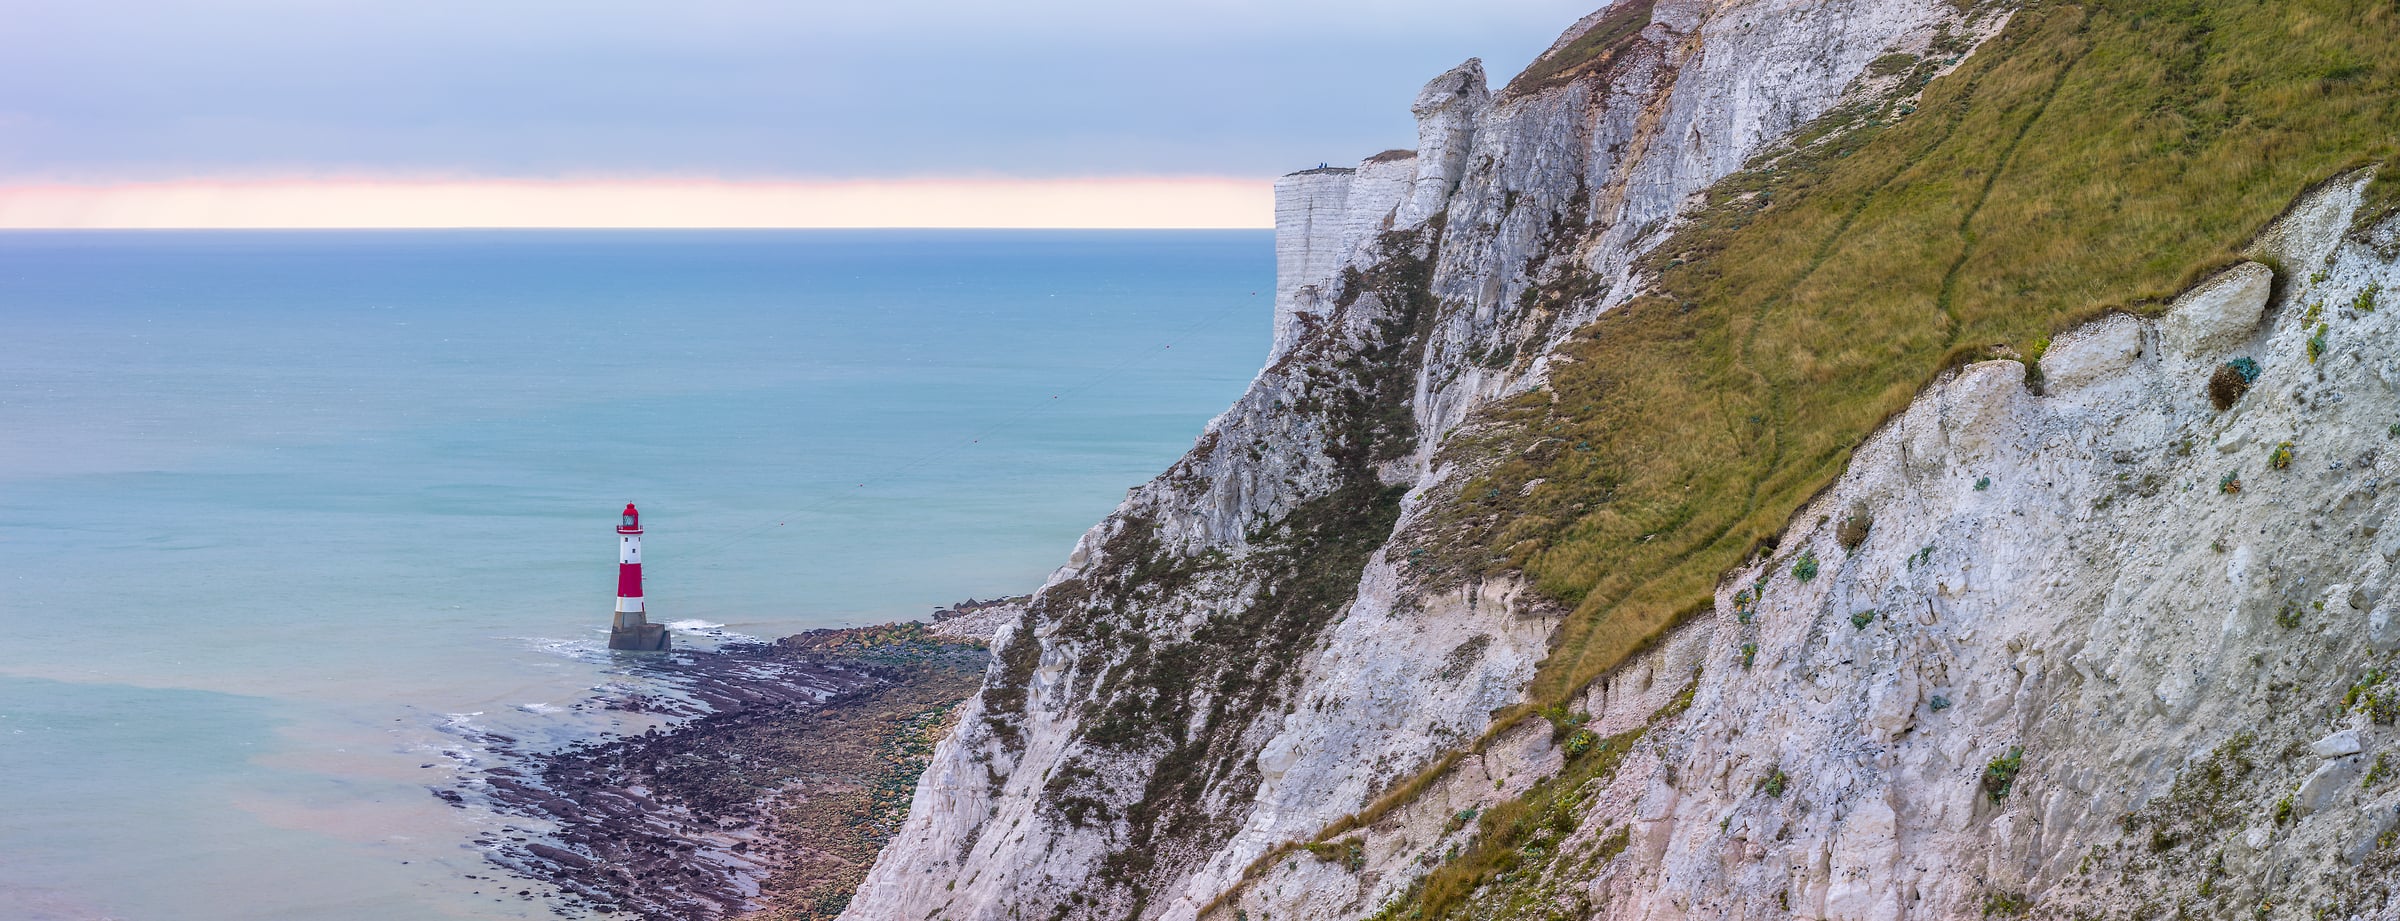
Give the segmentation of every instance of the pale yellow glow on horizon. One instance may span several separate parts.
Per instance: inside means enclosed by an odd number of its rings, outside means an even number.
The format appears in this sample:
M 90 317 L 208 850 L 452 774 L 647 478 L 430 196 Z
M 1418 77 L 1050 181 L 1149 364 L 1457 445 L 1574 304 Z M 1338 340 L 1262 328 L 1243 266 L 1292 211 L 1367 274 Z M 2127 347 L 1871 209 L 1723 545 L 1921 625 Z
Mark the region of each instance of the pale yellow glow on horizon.
M 819 182 L 644 180 L 380 180 L 202 181 L 100 185 L 0 185 L 0 229 L 609 228 L 1271 228 L 1273 187 L 1265 180 L 1207 177 L 1014 180 L 938 179 Z

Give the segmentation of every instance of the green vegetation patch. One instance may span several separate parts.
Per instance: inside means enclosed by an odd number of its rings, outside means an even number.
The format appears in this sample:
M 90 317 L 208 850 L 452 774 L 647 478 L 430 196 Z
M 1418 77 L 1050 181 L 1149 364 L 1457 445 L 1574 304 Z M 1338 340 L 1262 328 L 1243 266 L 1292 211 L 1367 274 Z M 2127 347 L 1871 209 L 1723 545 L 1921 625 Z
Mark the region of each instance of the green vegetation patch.
M 2002 803 L 2013 790 L 2016 779 L 2023 769 L 2023 748 L 2011 747 L 2006 753 L 1990 762 L 1982 776 L 1982 788 L 1994 804 Z
M 1624 853 L 1630 842 L 1630 828 L 1622 825 L 1606 836 L 1577 837 L 1586 799 L 1602 790 L 1642 735 L 1689 710 L 1699 684 L 1697 676 L 1639 728 L 1602 738 L 1580 728 L 1572 739 L 1591 737 L 1585 746 L 1570 745 L 1560 774 L 1543 780 L 1518 797 L 1483 810 L 1462 812 L 1458 819 L 1478 821 L 1476 839 L 1374 914 L 1370 921 L 1428 921 L 1451 917 L 1504 918 L 1581 918 L 1594 913 L 1578 886 L 1608 861 Z
M 2020 893 L 1995 890 L 1986 893 L 1982 911 L 1984 917 L 2015 917 L 2025 914 L 2031 906 L 2030 900 Z
M 1305 845 L 1303 849 L 1319 860 L 1342 866 L 1346 871 L 1356 873 L 1365 867 L 1365 846 L 1363 840 L 1354 837 L 1338 842 L 1316 842 Z
M 2400 718 L 2400 690 L 2386 683 L 2387 675 L 2380 669 L 2370 669 L 2361 680 L 2351 685 L 2344 694 L 2341 705 L 2344 712 L 2364 712 L 2375 724 L 2390 725 Z
M 1622 853 L 1630 839 L 1626 828 L 1597 841 L 1568 842 L 1580 823 L 1584 799 L 1604 783 L 1646 730 L 1646 726 L 1601 739 L 1570 756 L 1560 775 L 1542 781 L 1524 795 L 1480 811 L 1474 841 L 1372 917 L 1372 921 L 1427 921 L 1459 915 L 1473 901 L 1487 901 L 1503 907 L 1492 917 L 1537 917 L 1557 899 L 1578 900 L 1581 894 L 1563 883 L 1560 871 L 1579 866 L 1595 866 Z

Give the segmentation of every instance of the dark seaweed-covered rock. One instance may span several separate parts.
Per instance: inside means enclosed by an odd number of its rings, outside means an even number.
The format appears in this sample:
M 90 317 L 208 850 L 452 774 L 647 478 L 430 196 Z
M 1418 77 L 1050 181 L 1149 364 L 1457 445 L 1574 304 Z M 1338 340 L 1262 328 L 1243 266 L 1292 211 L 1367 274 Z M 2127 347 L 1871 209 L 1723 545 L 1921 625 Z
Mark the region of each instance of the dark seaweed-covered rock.
M 767 918 L 829 918 L 839 912 L 884 841 L 905 817 L 910 790 L 956 705 L 975 689 L 989 656 L 980 645 L 944 640 L 913 623 L 815 632 L 712 652 L 681 652 L 639 665 L 653 689 L 593 702 L 604 709 L 669 717 L 681 723 L 550 751 L 530 752 L 493 733 L 478 738 L 503 760 L 458 788 L 432 791 L 453 806 L 475 803 L 554 827 L 544 839 L 480 838 L 494 863 L 562 890 L 574 904 L 560 909 L 661 919 L 715 919 L 761 909 Z

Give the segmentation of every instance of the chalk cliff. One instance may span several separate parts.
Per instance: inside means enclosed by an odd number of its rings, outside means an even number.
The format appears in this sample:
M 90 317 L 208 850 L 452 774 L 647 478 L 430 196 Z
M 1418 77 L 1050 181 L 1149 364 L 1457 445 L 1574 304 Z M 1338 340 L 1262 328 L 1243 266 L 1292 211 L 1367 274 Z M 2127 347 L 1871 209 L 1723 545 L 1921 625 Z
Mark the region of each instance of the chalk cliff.
M 2392 223 L 2358 225 L 2366 172 L 2324 186 L 2220 272 L 2153 317 L 2114 314 L 2059 336 L 2036 361 L 1958 362 L 1851 453 L 1847 471 L 1717 589 L 1715 600 L 1535 719 L 1529 692 L 1575 606 L 1512 568 L 1418 566 L 1426 533 L 1468 504 L 1462 486 L 1499 457 L 1565 449 L 1493 436 L 1495 406 L 1540 398 L 1579 330 L 1646 293 L 1667 244 L 1725 180 L 1815 125 L 1894 118 L 2010 21 L 2013 7 L 1904 0 L 1624 0 L 1577 23 L 1534 65 L 1495 93 L 1475 60 L 1434 78 L 1416 100 L 1417 146 L 1277 182 L 1275 339 L 1267 367 L 1182 459 L 1100 522 L 995 640 L 995 663 L 916 788 L 910 814 L 842 916 L 850 919 L 1532 917 L 1968 917 L 2042 909 L 2130 917 L 2171 915 L 2206 878 L 2210 904 L 2333 907 L 2390 918 L 2399 765 L 2384 761 L 2396 693 L 2380 682 L 2400 641 L 2400 597 L 2385 592 L 2400 544 L 2379 489 L 2400 466 L 2400 364 L 2379 287 L 2400 287 Z M 2228 373 L 2245 389 L 2219 409 L 2207 383 Z
M 1422 593 L 1379 550 L 1437 472 L 1428 463 L 1441 436 L 1481 402 L 1537 380 L 1548 344 L 1607 307 L 1608 297 L 1525 306 L 1527 292 L 1562 275 L 1618 281 L 1686 199 L 1770 141 L 1836 104 L 1876 56 L 1925 43 L 1959 15 L 1943 3 L 1875 1 L 1814 4 L 1634 2 L 1588 18 L 1559 40 L 1555 77 L 1491 94 L 1474 60 L 1432 80 L 1416 102 L 1419 149 L 1375 156 L 1353 168 L 1306 170 L 1278 182 L 1276 338 L 1271 362 L 1236 405 L 1210 424 L 1193 452 L 1094 528 L 999 644 L 1000 663 L 921 783 L 909 824 L 894 840 L 845 917 L 1194 916 L 1272 846 L 1310 835 L 1489 724 L 1491 712 L 1516 701 L 1558 613 L 1508 579 Z M 1598 28 L 1607 42 L 1574 46 Z
M 2393 531 L 2400 495 L 2382 495 L 2400 472 L 2400 303 L 2400 219 L 2347 239 L 2364 177 L 2353 174 L 2304 200 L 2251 251 L 2301 278 L 2276 295 L 2267 265 L 2243 261 L 2185 294 L 2156 320 L 2115 313 L 2063 336 L 2041 357 L 2038 393 L 2018 361 L 1980 361 L 1945 377 L 1857 451 L 1848 473 L 1802 512 L 1785 542 L 1727 577 L 1709 614 L 1676 628 L 1579 697 L 1566 736 L 1545 720 L 1518 727 L 1384 820 L 1271 865 L 1229 904 L 1251 917 L 1365 917 L 1476 831 L 1475 812 L 1513 801 L 1543 819 L 1517 845 L 1509 879 L 1479 888 L 1465 909 L 1477 917 L 1906 919 L 2011 916 L 2039 903 L 2045 916 L 2150 918 L 2195 915 L 2400 918 L 2400 682 L 2400 536 Z M 2205 382 L 2239 361 L 2256 368 L 2246 393 L 2219 412 Z

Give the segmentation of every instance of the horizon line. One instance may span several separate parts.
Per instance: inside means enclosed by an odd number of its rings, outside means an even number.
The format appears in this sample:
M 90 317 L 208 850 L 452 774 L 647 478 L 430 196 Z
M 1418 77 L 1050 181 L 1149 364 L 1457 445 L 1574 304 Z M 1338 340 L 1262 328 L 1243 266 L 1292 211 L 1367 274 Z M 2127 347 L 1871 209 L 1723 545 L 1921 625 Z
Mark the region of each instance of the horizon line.
M 828 180 L 560 179 L 261 179 L 0 185 L 0 230 L 767 229 L 1265 229 L 1273 227 L 1272 181 L 1264 178 L 1184 176 L 1033 179 L 948 178 Z

